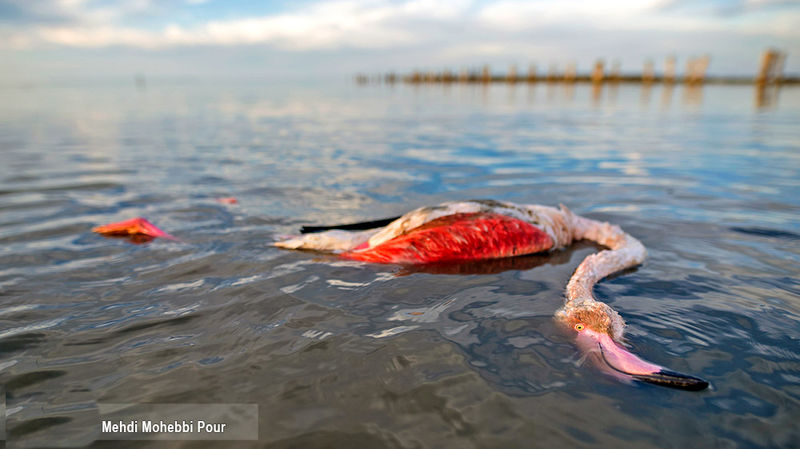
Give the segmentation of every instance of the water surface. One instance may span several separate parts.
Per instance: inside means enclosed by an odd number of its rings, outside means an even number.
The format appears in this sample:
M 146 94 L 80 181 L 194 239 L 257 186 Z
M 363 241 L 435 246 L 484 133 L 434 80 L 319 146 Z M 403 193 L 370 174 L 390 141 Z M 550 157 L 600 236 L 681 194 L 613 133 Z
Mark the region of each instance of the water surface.
M 8 443 L 17 447 L 107 445 L 96 441 L 97 402 L 210 403 L 258 403 L 260 411 L 260 447 L 514 448 L 549 447 L 797 447 L 800 443 L 800 223 L 800 89 L 785 89 L 765 103 L 750 87 L 667 88 L 528 86 L 311 86 L 246 83 L 176 85 L 152 83 L 142 90 L 127 85 L 2 88 L 0 94 L 0 379 L 6 390 Z M 339 223 L 394 216 L 419 206 L 472 197 L 566 206 L 578 213 L 618 224 L 645 243 L 650 255 L 644 266 L 600 283 L 595 292 L 626 318 L 628 344 L 645 359 L 708 379 L 714 387 L 699 393 L 620 383 L 585 363 L 570 337 L 552 320 L 571 272 L 596 246 L 581 242 L 563 251 L 492 264 L 425 270 L 345 262 L 318 253 L 278 251 L 269 243 L 305 224 Z M 142 215 L 181 240 L 135 244 L 90 233 L 92 226 Z M 215 197 L 238 197 L 239 205 L 220 204 Z M 138 442 L 136 446 L 172 446 L 180 443 Z

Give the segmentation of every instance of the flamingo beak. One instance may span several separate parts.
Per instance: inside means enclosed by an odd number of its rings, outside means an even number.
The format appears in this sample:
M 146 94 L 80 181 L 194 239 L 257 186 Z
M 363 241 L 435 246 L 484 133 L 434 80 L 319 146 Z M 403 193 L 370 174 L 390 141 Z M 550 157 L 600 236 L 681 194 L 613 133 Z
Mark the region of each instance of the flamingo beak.
M 704 390 L 709 386 L 708 382 L 700 378 L 685 374 L 672 371 L 660 366 L 641 359 L 617 343 L 607 334 L 596 332 L 589 328 L 579 332 L 579 343 L 590 350 L 598 352 L 599 363 L 601 368 L 616 376 L 667 387 L 692 391 Z

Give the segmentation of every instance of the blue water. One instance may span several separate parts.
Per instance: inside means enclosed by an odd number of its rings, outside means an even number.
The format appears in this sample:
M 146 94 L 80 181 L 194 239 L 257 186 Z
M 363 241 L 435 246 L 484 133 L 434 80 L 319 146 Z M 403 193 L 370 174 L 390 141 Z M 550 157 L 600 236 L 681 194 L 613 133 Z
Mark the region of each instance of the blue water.
M 0 89 L 0 381 L 5 387 L 9 447 L 108 445 L 97 441 L 97 403 L 258 403 L 260 418 L 258 447 L 512 448 L 517 447 L 800 447 L 800 126 L 800 88 L 787 88 L 759 97 L 752 87 L 707 86 L 699 90 L 624 85 L 595 91 L 590 86 L 382 86 L 232 83 L 180 85 L 154 82 L 143 88 L 125 85 L 38 86 Z M 598 247 L 583 242 L 559 252 L 447 272 L 345 262 L 320 254 L 276 250 L 270 242 L 307 224 L 339 223 L 395 216 L 419 206 L 472 198 L 568 206 L 579 214 L 616 223 L 645 243 L 650 257 L 643 266 L 600 283 L 595 293 L 627 319 L 627 343 L 645 359 L 710 380 L 713 388 L 697 393 L 619 382 L 585 362 L 571 337 L 552 319 L 572 270 Z M 135 244 L 90 233 L 92 226 L 142 215 L 181 240 Z M 236 196 L 238 205 L 220 204 L 215 198 Z M 180 444 L 142 441 L 135 446 Z

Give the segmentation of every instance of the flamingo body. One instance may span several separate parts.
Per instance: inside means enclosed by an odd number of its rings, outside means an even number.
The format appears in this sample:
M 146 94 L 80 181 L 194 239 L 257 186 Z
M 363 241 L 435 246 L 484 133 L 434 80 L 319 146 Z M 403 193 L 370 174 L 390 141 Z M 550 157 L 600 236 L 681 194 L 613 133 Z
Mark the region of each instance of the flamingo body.
M 376 263 L 421 264 L 439 262 L 454 262 L 509 257 L 535 253 L 551 249 L 554 244 L 553 239 L 546 233 L 529 222 L 502 214 L 476 212 L 478 213 L 458 213 L 437 218 L 384 242 L 372 247 L 366 242 L 350 251 L 344 252 L 341 256 L 349 259 Z
M 364 262 L 415 265 L 442 262 L 463 262 L 511 257 L 563 248 L 576 240 L 587 239 L 609 248 L 584 259 L 568 282 L 564 306 L 555 313 L 558 321 L 574 331 L 579 345 L 596 359 L 602 369 L 615 377 L 688 390 L 701 390 L 708 387 L 708 382 L 699 378 L 675 372 L 641 359 L 630 352 L 622 345 L 624 321 L 610 306 L 595 299 L 592 291 L 596 283 L 610 274 L 641 264 L 647 253 L 642 243 L 617 226 L 576 215 L 563 206 L 559 209 L 537 205 L 524 205 L 488 200 L 474 200 L 462 202 L 450 202 L 431 207 L 418 208 L 375 229 L 360 228 L 355 224 L 342 226 L 349 229 L 365 229 L 357 232 L 351 232 L 335 227 L 327 227 L 328 231 L 292 237 L 275 243 L 278 247 L 289 249 L 308 249 L 334 252 L 345 258 Z M 361 224 L 376 224 L 381 220 Z

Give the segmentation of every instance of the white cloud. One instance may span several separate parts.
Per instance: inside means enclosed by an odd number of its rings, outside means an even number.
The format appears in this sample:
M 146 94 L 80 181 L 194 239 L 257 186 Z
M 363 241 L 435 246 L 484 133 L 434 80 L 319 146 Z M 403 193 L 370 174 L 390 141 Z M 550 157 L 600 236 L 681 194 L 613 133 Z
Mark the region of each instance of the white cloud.
M 299 11 L 243 19 L 217 20 L 193 26 L 167 25 L 161 30 L 153 31 L 113 25 L 123 15 L 153 7 L 148 0 L 128 0 L 112 8 L 96 8 L 83 11 L 81 22 L 64 25 L 39 25 L 25 31 L 25 36 L 8 36 L 7 43 L 14 37 L 14 46 L 34 46 L 43 44 L 79 47 L 129 46 L 150 48 L 186 45 L 204 45 L 271 44 L 279 48 L 300 50 L 348 47 L 367 48 L 380 48 L 419 42 L 425 38 L 414 27 L 420 23 L 449 22 L 462 20 L 469 3 L 463 0 L 438 1 L 428 0 L 416 0 L 399 3 L 384 1 L 345 1 L 323 2 Z M 73 17 L 79 16 L 79 10 L 86 5 L 83 0 L 59 0 L 63 13 Z
M 359 53 L 368 54 L 370 69 L 392 68 L 406 70 L 415 67 L 459 67 L 487 62 L 504 66 L 515 63 L 523 70 L 530 61 L 538 61 L 543 71 L 546 64 L 576 61 L 582 69 L 598 57 L 614 58 L 641 64 L 642 60 L 677 53 L 682 56 L 709 53 L 715 56 L 712 71 L 721 66 L 725 71 L 748 70 L 762 48 L 775 45 L 790 51 L 797 50 L 800 39 L 800 7 L 783 6 L 782 0 L 757 0 L 737 14 L 721 14 L 707 11 L 713 4 L 701 1 L 702 15 L 693 2 L 690 9 L 670 0 L 607 0 L 602 2 L 585 0 L 472 2 L 468 0 L 319 0 L 279 13 L 249 17 L 193 22 L 187 20 L 196 6 L 184 10 L 180 23 L 162 15 L 161 26 L 133 27 L 130 18 L 156 14 L 166 3 L 152 0 L 123 0 L 113 4 L 79 0 L 40 0 L 28 9 L 33 17 L 47 10 L 63 19 L 0 25 L 0 49 L 119 47 L 157 49 L 163 54 L 187 47 L 204 47 L 206 52 L 232 53 L 234 47 L 250 47 L 296 55 L 314 51 L 309 58 L 318 60 L 322 50 L 340 65 L 347 54 L 353 66 Z M 186 5 L 188 0 L 170 4 Z
M 632 19 L 662 4 L 664 0 L 607 0 L 603 1 L 581 0 L 564 0 L 555 2 L 511 0 L 491 4 L 482 9 L 479 14 L 479 19 L 484 22 L 493 26 L 505 28 L 523 29 L 540 24 L 589 22 L 601 25 L 606 24 L 619 24 Z
M 159 46 L 162 42 L 158 37 L 144 31 L 128 28 L 98 26 L 79 29 L 68 27 L 45 27 L 37 30 L 36 37 L 41 41 L 65 46 L 90 48 L 103 47 L 111 45 L 122 45 L 134 47 L 151 48 Z
M 782 14 L 768 13 L 754 13 L 743 19 L 738 16 L 721 16 L 717 14 L 704 14 L 692 13 L 664 8 L 669 4 L 669 0 L 607 0 L 602 2 L 587 0 L 564 0 L 553 2 L 511 0 L 491 4 L 481 10 L 477 18 L 486 25 L 498 29 L 522 31 L 541 26 L 566 25 L 579 26 L 590 26 L 598 30 L 631 31 L 663 30 L 674 31 L 721 31 L 770 34 L 792 38 L 800 38 L 800 32 L 797 27 L 784 26 L 787 22 L 792 21 L 796 24 L 800 19 L 798 11 L 789 11 Z M 752 3 L 767 4 L 778 4 L 780 0 L 747 0 Z
M 55 0 L 50 3 L 35 3 L 32 10 L 40 13 L 49 6 L 50 12 L 64 18 L 63 23 L 41 23 L 22 28 L 10 26 L 0 29 L 0 37 L 7 47 L 65 46 L 82 47 L 126 46 L 148 48 L 207 45 L 263 44 L 286 50 L 305 50 L 351 48 L 388 48 L 411 45 L 423 45 L 439 37 L 455 42 L 475 40 L 476 31 L 484 32 L 485 40 L 501 36 L 508 41 L 521 40 L 524 35 L 542 27 L 584 28 L 588 30 L 638 31 L 657 30 L 688 31 L 723 31 L 771 35 L 793 39 L 800 37 L 795 24 L 800 22 L 798 8 L 783 12 L 756 12 L 747 20 L 716 15 L 689 14 L 664 7 L 666 0 L 587 0 L 535 1 L 507 0 L 476 7 L 467 0 L 411 0 L 400 2 L 385 0 L 353 1 L 324 1 L 289 12 L 249 18 L 210 21 L 193 25 L 168 24 L 158 29 L 147 29 L 121 25 L 122 19 L 130 15 L 153 10 L 158 5 L 151 0 L 125 0 L 109 5 L 96 6 L 86 0 Z M 480 42 L 486 48 L 503 42 Z M 778 3 L 774 0 L 748 0 L 759 3 Z

